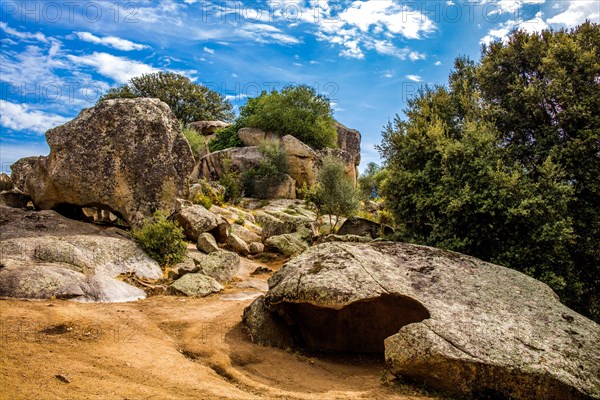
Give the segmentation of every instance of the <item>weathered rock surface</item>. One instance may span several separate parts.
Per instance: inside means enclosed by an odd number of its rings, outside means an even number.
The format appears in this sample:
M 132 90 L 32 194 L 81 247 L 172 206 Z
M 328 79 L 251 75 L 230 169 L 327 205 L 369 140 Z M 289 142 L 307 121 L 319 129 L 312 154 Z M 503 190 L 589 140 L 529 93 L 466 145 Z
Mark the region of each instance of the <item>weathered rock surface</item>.
M 22 191 L 26 191 L 26 182 L 28 178 L 34 175 L 35 171 L 35 165 L 38 159 L 46 160 L 46 156 L 33 156 L 24 158 L 17 161 L 10 166 L 11 170 L 11 179 L 13 183 L 14 187 Z
M 249 254 L 249 250 L 248 245 L 245 241 L 236 235 L 237 234 L 231 233 L 227 239 L 227 243 L 230 249 L 240 255 L 245 256 Z
M 197 242 L 197 249 L 207 254 L 209 254 L 220 250 L 214 237 L 209 233 L 203 233 L 198 236 Z
M 265 247 L 267 250 L 276 252 L 284 255 L 290 257 L 297 255 L 308 249 L 308 245 L 302 238 L 299 234 L 295 233 L 296 234 L 286 234 L 273 236 L 266 239 L 265 243 Z
M 246 171 L 254 167 L 258 166 L 263 157 L 257 146 L 251 146 L 253 147 L 231 148 L 214 152 L 207 155 L 200 160 L 200 176 L 206 179 L 213 180 L 217 180 L 223 176 L 226 171 L 227 167 L 237 171 Z
M 280 138 L 277 134 L 270 132 L 266 132 L 262 130 L 257 128 L 252 128 L 247 127 L 241 128 L 238 132 L 238 136 L 244 145 L 245 146 L 257 146 L 265 140 L 276 140 Z
M 223 286 L 214 279 L 206 275 L 199 273 L 191 273 L 184 275 L 171 284 L 170 287 L 187 296 L 194 297 L 203 297 L 223 290 Z
M 15 181 L 21 190 L 32 197 L 33 203 L 41 209 L 52 209 L 62 204 L 103 208 L 121 216 L 132 225 L 137 225 L 158 209 L 175 211 L 177 197 L 186 197 L 188 193 L 188 177 L 195 165 L 190 147 L 182 133 L 177 120 L 167 105 L 157 99 L 137 98 L 108 100 L 88 109 L 84 109 L 75 119 L 46 133 L 46 138 L 51 150 L 48 157 L 39 157 L 33 165 L 33 172 L 26 172 L 31 166 L 31 159 L 23 160 L 15 167 Z
M 367 236 L 351 235 L 346 235 L 330 234 L 321 237 L 318 239 L 318 243 L 342 242 L 359 243 L 368 243 L 373 241 L 373 239 Z
M 183 229 L 186 236 L 193 241 L 197 241 L 201 233 L 208 232 L 218 227 L 220 221 L 218 217 L 200 205 L 193 205 L 191 206 L 182 208 L 175 217 L 177 221 Z
M 240 267 L 240 257 L 235 253 L 223 250 L 215 252 L 206 255 L 200 255 L 196 260 L 196 264 L 200 266 L 200 272 L 217 280 L 223 283 L 229 282 L 238 271 Z
M 352 243 L 327 243 L 316 246 L 290 261 L 270 278 L 263 306 L 256 302 L 250 307 L 244 320 L 255 341 L 275 343 L 297 337 L 293 344 L 319 350 L 384 352 L 391 373 L 408 377 L 450 392 L 499 398 L 530 399 L 579 399 L 600 397 L 600 326 L 562 305 L 548 286 L 521 273 L 460 254 L 428 247 L 399 243 L 376 242 L 368 244 Z M 289 331 L 281 330 L 284 321 Z
M 249 248 L 250 254 L 258 254 L 264 252 L 265 248 L 264 244 L 259 242 L 253 242 L 249 244 Z
M 168 269 L 168 278 L 174 280 L 178 279 L 184 275 L 192 273 L 196 273 L 200 271 L 200 267 L 197 263 L 194 257 L 189 254 L 185 256 L 183 261 L 173 266 Z
M 360 163 L 361 157 L 360 153 L 361 147 L 361 136 L 360 132 L 354 129 L 351 129 L 336 121 L 337 136 L 337 140 L 338 148 L 347 152 L 352 156 L 354 164 L 357 167 Z
M 343 161 L 345 168 L 345 175 L 356 185 L 358 177 L 358 170 L 355 164 L 355 157 L 349 152 L 345 150 L 341 149 L 336 149 L 326 148 L 318 151 L 318 161 L 315 168 L 319 168 L 322 164 L 324 158 L 330 156 L 337 159 Z
M 382 236 L 393 235 L 394 231 L 391 227 L 363 218 L 357 217 L 353 217 L 345 221 L 337 232 L 338 235 L 346 235 L 369 236 L 374 239 Z
M 34 212 L 0 206 L 0 296 L 31 299 L 70 298 L 82 301 L 115 302 L 135 300 L 146 296 L 144 292 L 115 278 L 121 274 L 133 273 L 140 277 L 156 279 L 161 278 L 162 272 L 156 262 L 151 259 L 122 231 L 112 228 L 108 229 L 68 219 L 53 211 Z
M 17 208 L 26 208 L 31 200 L 31 198 L 23 193 L 17 189 L 9 190 L 0 192 L 0 205 Z
M 13 183 L 11 177 L 5 173 L 0 173 L 0 192 L 9 190 L 13 188 Z
M 220 121 L 197 121 L 188 124 L 187 127 L 194 130 L 200 134 L 205 136 L 209 136 L 215 134 L 219 129 L 226 128 L 232 124 L 226 122 Z
M 245 226 L 234 223 L 231 226 L 231 233 L 235 235 L 247 243 L 258 242 L 262 242 L 261 236 L 255 232 L 245 227 Z
M 281 143 L 283 147 L 288 155 L 288 173 L 296 182 L 297 188 L 302 188 L 305 183 L 307 187 L 311 187 L 316 183 L 317 177 L 316 163 L 317 155 L 310 147 L 289 134 L 281 138 Z
M 260 296 L 249 306 L 243 311 L 242 321 L 244 328 L 254 343 L 260 344 L 266 346 L 271 346 L 284 349 L 294 347 L 294 342 L 291 331 L 287 325 L 283 320 L 276 318 L 265 308 L 264 301 L 264 296 Z
M 257 222 L 262 228 L 261 234 L 264 240 L 272 236 L 299 232 L 303 238 L 312 238 L 316 233 L 316 215 L 312 212 L 304 208 L 301 201 L 287 200 L 281 199 L 270 201 L 268 205 L 257 210 L 254 216 Z

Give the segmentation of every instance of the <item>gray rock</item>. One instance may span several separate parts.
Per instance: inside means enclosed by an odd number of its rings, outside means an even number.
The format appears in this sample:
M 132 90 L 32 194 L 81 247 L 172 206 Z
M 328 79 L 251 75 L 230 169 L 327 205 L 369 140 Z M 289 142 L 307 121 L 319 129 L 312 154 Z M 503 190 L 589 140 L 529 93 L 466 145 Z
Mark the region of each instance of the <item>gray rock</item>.
M 228 246 L 235 252 L 243 256 L 249 254 L 249 250 L 248 245 L 245 241 L 233 233 L 228 236 L 227 242 Z
M 244 146 L 257 146 L 266 139 L 270 139 L 272 140 L 279 139 L 277 135 L 271 132 L 267 133 L 262 130 L 257 128 L 253 128 L 245 127 L 238 130 L 238 135 Z
M 171 284 L 170 287 L 183 294 L 190 297 L 203 297 L 223 290 L 223 286 L 213 278 L 200 273 L 191 273 L 183 276 Z
M 207 233 L 203 233 L 199 235 L 197 242 L 197 249 L 207 254 L 209 254 L 220 250 L 215 239 L 211 234 Z
M 338 235 L 347 235 L 368 236 L 374 239 L 383 236 L 393 235 L 394 231 L 391 227 L 363 218 L 358 217 L 354 217 L 346 220 L 337 232 Z
M 195 273 L 200 271 L 200 267 L 195 260 L 195 258 L 187 254 L 183 261 L 173 266 L 168 269 L 168 278 L 174 280 L 175 280 L 187 274 L 191 273 Z
M 176 216 L 176 219 L 183 229 L 186 236 L 193 241 L 197 241 L 201 233 L 208 232 L 216 228 L 219 224 L 219 219 L 213 214 L 201 205 L 193 205 L 190 207 L 183 207 Z
M 372 237 L 367 236 L 349 235 L 342 235 L 330 234 L 321 237 L 318 241 L 319 243 L 340 242 L 363 243 L 368 243 L 373 241 Z
M 308 245 L 304 241 L 300 235 L 296 234 L 286 234 L 282 235 L 278 235 L 268 238 L 265 242 L 265 248 L 268 250 L 280 253 L 286 256 L 291 257 L 299 254 L 308 249 Z
M 0 173 L 0 192 L 5 191 L 11 190 L 13 187 L 13 183 L 11 177 L 5 173 Z
M 131 225 L 138 225 L 155 210 L 175 211 L 177 197 L 188 197 L 188 177 L 195 165 L 190 147 L 180 130 L 179 123 L 167 105 L 157 99 L 137 98 L 106 100 L 89 109 L 85 109 L 73 120 L 46 133 L 46 138 L 50 148 L 50 156 L 39 157 L 32 166 L 33 172 L 24 171 L 31 167 L 30 159 L 24 160 L 16 166 L 18 187 L 32 198 L 34 204 L 41 209 L 52 209 L 61 204 L 77 205 L 82 207 L 92 205 L 121 216 Z M 24 174 L 25 183 L 21 183 Z
M 564 306 L 548 286 L 519 272 L 456 253 L 428 247 L 399 243 L 376 242 L 368 244 L 352 243 L 327 243 L 316 246 L 290 261 L 271 277 L 263 308 L 254 307 L 255 312 L 275 314 L 288 325 L 289 334 L 278 333 L 277 337 L 301 337 L 301 343 L 311 349 L 333 351 L 384 352 L 391 372 L 456 394 L 521 399 L 572 399 L 599 398 L 600 391 L 600 326 Z M 264 315 L 245 320 L 251 332 L 255 341 L 270 340 L 271 334 L 261 337 L 261 321 L 274 316 Z
M 236 224 L 235 223 L 231 225 L 231 233 L 235 235 L 247 243 L 257 242 L 261 242 L 262 240 L 260 235 L 242 225 Z
M 151 259 L 132 241 L 126 238 L 126 234 L 117 229 L 103 229 L 97 226 L 68 219 L 53 211 L 34 212 L 0 206 L 0 263 L 0 296 L 31 299 L 66 298 L 75 298 L 80 301 L 117 302 L 134 300 L 145 297 L 144 291 L 116 279 L 119 275 L 131 273 L 144 278 L 158 279 L 162 277 L 162 271 L 155 261 Z
M 223 283 L 229 282 L 233 278 L 240 268 L 240 258 L 236 253 L 220 250 L 221 251 L 211 253 L 208 255 L 201 255 L 195 262 L 201 267 L 200 272 L 217 280 Z
M 200 160 L 200 177 L 210 180 L 218 181 L 226 172 L 226 163 L 231 169 L 243 172 L 259 165 L 262 159 L 262 155 L 257 146 L 252 147 L 232 148 L 214 152 L 207 155 Z
M 268 312 L 265 308 L 264 303 L 264 296 L 260 296 L 249 306 L 245 308 L 242 318 L 242 322 L 245 330 L 249 336 L 251 341 L 258 344 L 266 346 L 271 346 L 284 349 L 293 347 L 294 345 L 292 334 L 287 325 L 286 322 L 273 313 Z
M 296 182 L 297 187 L 301 188 L 305 185 L 310 188 L 315 185 L 317 180 L 317 171 L 316 167 L 317 157 L 317 153 L 308 146 L 296 138 L 290 135 L 285 135 L 281 140 L 282 146 L 288 155 L 288 173 Z
M 256 254 L 263 253 L 265 249 L 265 247 L 263 243 L 257 242 L 253 242 L 249 244 L 249 250 L 250 254 Z

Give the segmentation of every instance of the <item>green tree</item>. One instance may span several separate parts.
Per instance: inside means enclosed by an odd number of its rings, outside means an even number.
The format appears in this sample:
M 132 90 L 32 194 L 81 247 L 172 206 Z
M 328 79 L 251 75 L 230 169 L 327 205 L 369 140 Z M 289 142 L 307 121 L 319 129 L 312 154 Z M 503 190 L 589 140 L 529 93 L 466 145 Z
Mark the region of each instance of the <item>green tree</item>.
M 523 271 L 550 284 L 568 305 L 597 320 L 600 316 L 598 307 L 599 251 L 596 243 L 598 239 L 600 121 L 596 110 L 600 109 L 600 32 L 597 25 L 587 23 L 574 30 L 533 34 L 518 31 L 512 33 L 507 43 L 498 42 L 484 48 L 481 61 L 477 64 L 465 58 L 457 59 L 447 87 L 426 88 L 408 102 L 404 120 L 399 117 L 385 127 L 380 150 L 389 172 L 383 186 L 386 202 L 400 225 L 403 239 L 459 251 Z
M 345 173 L 345 164 L 340 160 L 332 156 L 328 156 L 324 158 L 322 165 L 319 170 L 317 184 L 312 188 L 305 191 L 305 203 L 316 211 L 318 220 L 325 215 L 329 215 L 329 220 L 330 232 L 334 232 L 340 217 L 345 217 L 349 218 L 355 215 L 359 206 L 359 194 L 352 181 Z
M 288 86 L 279 92 L 275 90 L 270 93 L 263 92 L 259 97 L 248 100 L 247 104 L 240 109 L 240 122 L 242 126 L 253 127 L 278 133 L 282 136 L 291 135 L 312 147 L 319 149 L 326 147 L 335 147 L 337 142 L 337 133 L 329 99 L 317 93 L 315 89 L 306 85 Z
M 381 185 L 387 174 L 387 170 L 381 167 L 374 162 L 370 162 L 367 166 L 365 171 L 358 179 L 358 185 L 360 192 L 361 197 L 364 199 L 368 199 L 375 198 L 379 197 Z
M 185 124 L 196 121 L 205 120 L 214 120 L 231 121 L 234 117 L 231 103 L 221 95 L 200 84 L 195 84 L 187 77 L 176 73 L 160 71 L 161 72 L 146 74 L 132 78 L 129 82 L 119 87 L 110 89 L 99 101 L 118 98 L 129 98 L 144 97 L 157 98 L 169 105 L 172 111 L 181 123 Z

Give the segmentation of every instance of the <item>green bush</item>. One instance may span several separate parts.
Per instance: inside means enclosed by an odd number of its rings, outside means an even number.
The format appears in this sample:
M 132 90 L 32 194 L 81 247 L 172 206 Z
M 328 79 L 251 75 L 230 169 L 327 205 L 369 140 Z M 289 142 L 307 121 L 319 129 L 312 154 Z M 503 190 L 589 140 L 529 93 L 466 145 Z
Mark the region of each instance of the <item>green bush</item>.
M 257 98 L 249 99 L 246 105 L 241 107 L 239 121 L 241 126 L 259 128 L 266 131 L 274 132 L 282 136 L 291 135 L 312 147 L 318 149 L 337 146 L 337 132 L 329 99 L 317 93 L 315 89 L 306 85 L 286 86 L 281 92 L 275 91 L 268 93 L 264 92 Z
M 197 183 L 200 187 L 198 188 L 194 188 L 194 191 L 191 195 L 190 199 L 192 203 L 201 205 L 207 209 L 209 209 L 213 204 L 220 205 L 223 203 L 224 199 L 222 194 L 217 191 L 204 179 L 199 179 Z
M 243 147 L 243 144 L 239 137 L 238 138 L 237 131 L 242 128 L 238 120 L 237 122 L 228 127 L 224 128 L 218 130 L 214 139 L 213 139 L 208 143 L 209 151 L 214 152 L 235 147 Z
M 263 158 L 257 167 L 252 168 L 243 175 L 244 190 L 246 195 L 260 199 L 264 199 L 271 198 L 273 194 L 273 189 L 283 181 L 288 171 L 288 155 L 279 140 L 265 140 L 258 145 Z
M 331 156 L 327 156 L 323 161 L 323 163 L 319 171 L 317 184 L 312 188 L 307 190 L 303 190 L 305 197 L 305 203 L 316 211 L 318 220 L 322 215 L 329 215 L 330 232 L 334 232 L 339 221 L 339 217 L 344 217 L 349 218 L 355 215 L 359 207 L 359 194 L 352 181 L 345 174 L 345 166 L 342 161 Z M 332 221 L 332 216 L 335 216 L 335 222 Z
M 219 183 L 225 188 L 224 199 L 225 201 L 230 203 L 237 204 L 242 195 L 243 188 L 242 185 L 242 180 L 240 172 L 236 170 L 232 167 L 232 163 L 231 159 L 222 159 L 223 170 L 223 174 L 219 180 Z
M 185 136 L 192 150 L 195 159 L 198 160 L 201 151 L 206 149 L 206 141 L 205 137 L 193 129 L 187 127 L 183 127 L 182 130 L 183 135 Z
M 151 219 L 147 220 L 139 227 L 132 229 L 131 234 L 134 239 L 143 250 L 163 268 L 174 265 L 183 260 L 187 250 L 187 246 L 184 237 L 183 230 L 176 222 L 169 220 L 164 212 L 157 211 Z

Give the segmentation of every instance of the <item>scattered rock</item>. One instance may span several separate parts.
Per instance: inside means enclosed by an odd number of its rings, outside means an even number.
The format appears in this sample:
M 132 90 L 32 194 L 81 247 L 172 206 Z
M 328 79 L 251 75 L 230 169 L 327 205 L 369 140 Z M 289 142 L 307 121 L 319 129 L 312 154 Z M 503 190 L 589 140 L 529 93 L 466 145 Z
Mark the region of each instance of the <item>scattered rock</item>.
M 175 280 L 187 274 L 200 272 L 200 267 L 194 259 L 187 254 L 183 261 L 173 266 L 168 269 L 168 278 L 174 280 Z
M 56 374 L 55 377 L 58 380 L 64 383 L 71 383 L 71 379 L 66 375 L 62 374 Z
M 186 236 L 193 241 L 197 241 L 200 235 L 201 234 L 215 229 L 219 224 L 219 218 L 200 205 L 193 205 L 190 207 L 183 207 L 176 216 L 176 219 L 183 229 Z
M 354 217 L 345 221 L 338 231 L 337 235 L 348 235 L 369 236 L 374 239 L 384 236 L 390 236 L 394 234 L 394 230 L 391 227 L 374 222 L 364 218 Z
M 262 266 L 258 266 L 251 274 L 252 275 L 258 275 L 272 273 L 273 271 L 273 270 L 267 267 Z
M 199 235 L 197 242 L 197 249 L 207 254 L 209 254 L 220 250 L 214 237 L 209 233 L 203 233 Z
M 372 243 L 325 243 L 312 248 L 290 261 L 269 279 L 269 289 L 264 299 L 264 305 L 254 304 L 247 311 L 251 316 L 243 319 L 255 342 L 272 342 L 278 338 L 293 338 L 294 342 L 314 350 L 353 352 L 384 352 L 391 372 L 459 395 L 522 399 L 570 399 L 599 398 L 600 389 L 600 326 L 562 305 L 553 291 L 546 285 L 519 272 L 456 253 L 428 247 L 401 243 L 376 242 Z M 283 331 L 281 321 L 285 321 L 288 332 Z M 276 328 L 270 328 L 273 320 L 277 322 Z
M 271 251 L 274 251 L 282 254 L 288 257 L 291 257 L 299 254 L 309 248 L 306 242 L 304 242 L 301 236 L 297 234 L 285 234 L 283 235 L 279 235 L 273 236 L 269 238 L 265 241 L 265 248 Z
M 248 244 L 243 240 L 233 233 L 231 233 L 228 238 L 227 241 L 228 246 L 235 252 L 243 256 L 244 256 L 250 253 L 249 252 Z
M 192 170 L 194 162 L 190 146 L 180 130 L 179 123 L 167 105 L 158 99 L 144 98 L 106 100 L 91 108 L 85 109 L 73 120 L 61 126 L 49 130 L 45 135 L 51 151 L 49 157 L 39 157 L 32 166 L 33 172 L 25 172 L 30 166 L 30 159 L 24 160 L 16 167 L 19 182 L 25 174 L 21 190 L 31 196 L 33 202 L 39 209 L 53 209 L 63 203 L 82 207 L 92 205 L 108 210 L 121 217 L 131 225 L 138 225 L 155 210 L 175 211 L 177 197 L 188 197 L 188 177 Z
M 257 146 L 251 146 L 253 147 L 231 148 L 211 153 L 207 155 L 200 160 L 200 176 L 208 180 L 217 181 L 226 173 L 226 166 L 234 170 L 243 172 L 259 165 L 263 157 Z
M 223 283 L 229 282 L 233 278 L 240 268 L 240 257 L 235 253 L 223 250 L 216 252 L 214 252 L 208 255 L 203 255 L 197 260 L 197 264 L 201 267 L 200 271 L 204 274 L 213 278 Z
M 264 252 L 265 247 L 264 244 L 263 244 L 259 242 L 253 242 L 249 244 L 249 252 L 254 255 L 257 254 Z
M 170 287 L 183 294 L 190 297 L 203 297 L 223 290 L 223 286 L 213 278 L 201 273 L 191 273 L 182 276 L 170 285 Z
M 74 298 L 81 301 L 116 302 L 134 300 L 145 297 L 144 291 L 114 278 L 122 274 L 135 274 L 140 277 L 158 279 L 162 277 L 162 271 L 156 262 L 151 259 L 132 241 L 118 229 L 103 229 L 98 226 L 68 219 L 53 211 L 44 211 L 36 212 L 0 206 L 0 252 L 3 266 L 0 270 L 0 296 L 29 299 Z
M 254 232 L 244 226 L 234 223 L 231 227 L 231 233 L 235 235 L 247 243 L 258 242 L 262 242 L 261 236 Z

